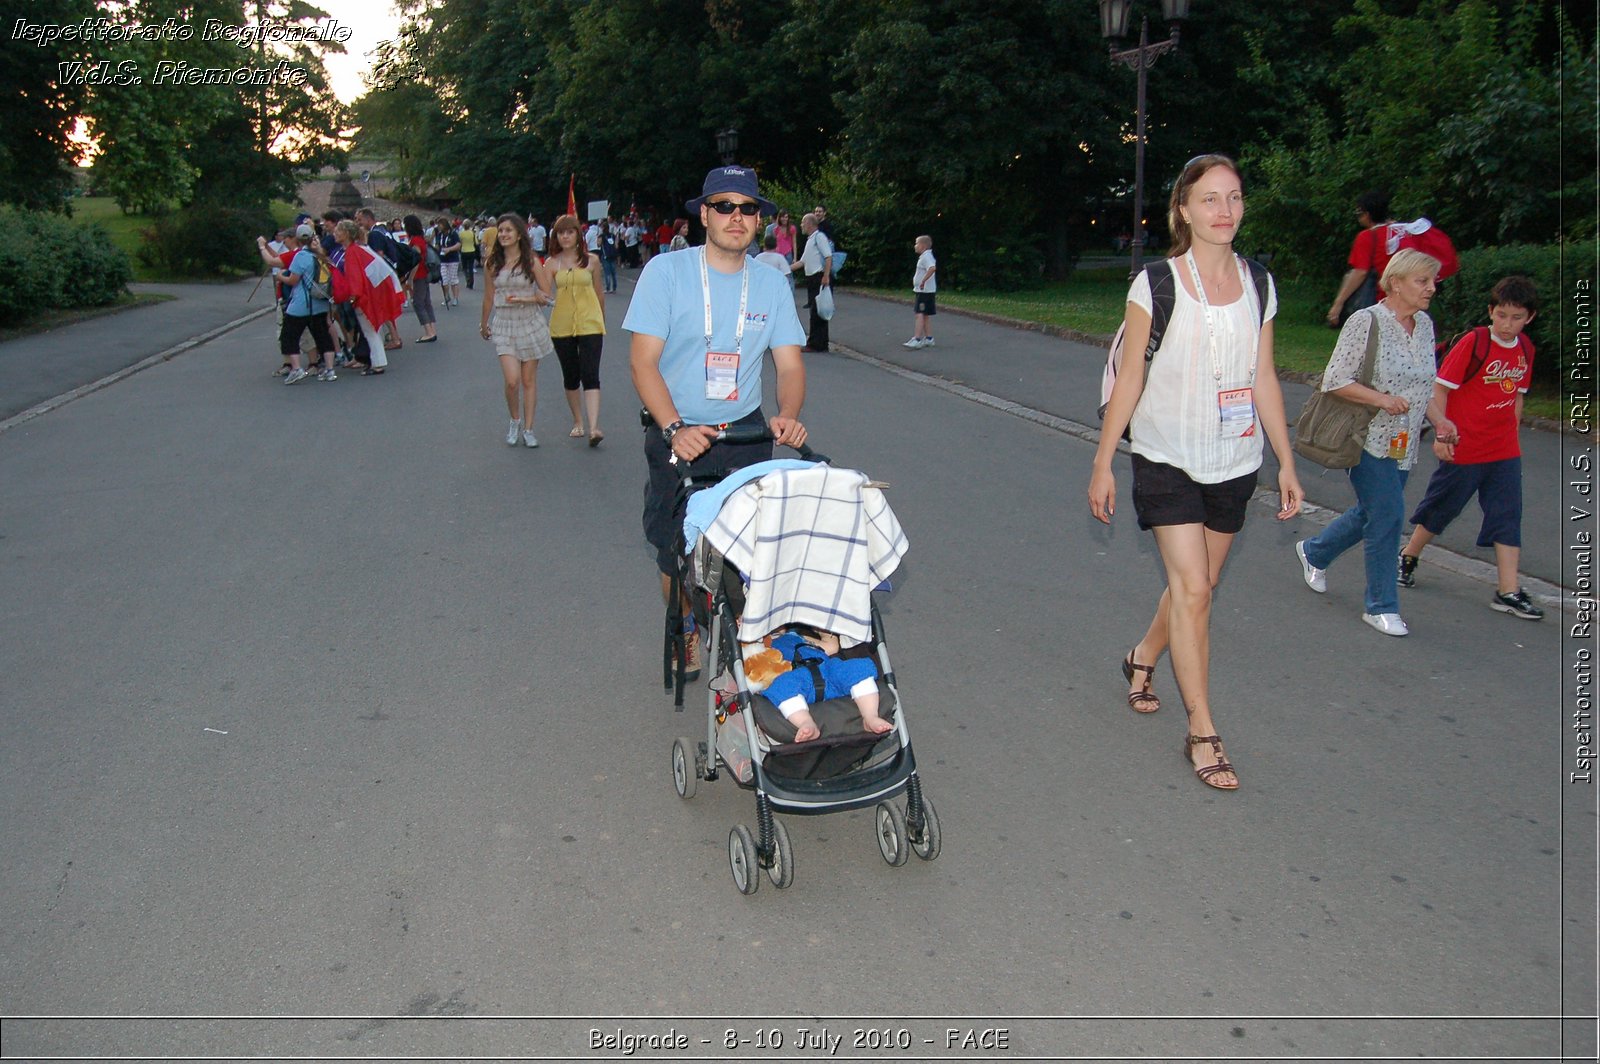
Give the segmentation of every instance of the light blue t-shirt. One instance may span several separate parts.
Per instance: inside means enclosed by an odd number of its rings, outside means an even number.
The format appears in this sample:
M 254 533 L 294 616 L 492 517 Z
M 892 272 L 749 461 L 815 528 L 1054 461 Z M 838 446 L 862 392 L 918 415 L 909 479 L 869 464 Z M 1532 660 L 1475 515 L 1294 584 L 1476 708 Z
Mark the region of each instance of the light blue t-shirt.
M 284 312 L 290 316 L 306 317 L 327 312 L 330 308 L 328 301 L 311 298 L 307 280 L 316 278 L 318 266 L 316 258 L 309 250 L 301 248 L 292 259 L 288 269 L 300 279 L 289 291 L 289 298 Z
M 659 366 L 681 418 L 689 424 L 717 424 L 735 420 L 758 408 L 762 399 L 761 370 L 766 351 L 772 347 L 804 344 L 805 338 L 789 287 L 781 273 L 747 261 L 749 281 L 745 328 L 737 378 L 737 399 L 730 400 L 708 399 L 703 293 L 700 271 L 703 249 L 653 257 L 642 271 L 623 323 L 624 330 L 666 339 Z M 707 264 L 713 322 L 713 351 L 733 352 L 741 287 L 740 273 L 726 274 Z

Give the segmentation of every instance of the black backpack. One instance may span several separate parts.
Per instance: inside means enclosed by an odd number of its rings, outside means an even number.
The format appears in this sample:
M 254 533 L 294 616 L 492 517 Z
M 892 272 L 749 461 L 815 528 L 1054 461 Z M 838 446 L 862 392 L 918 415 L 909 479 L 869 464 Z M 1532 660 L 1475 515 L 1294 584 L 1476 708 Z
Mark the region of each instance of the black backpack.
M 409 241 L 399 241 L 388 233 L 374 230 L 368 234 L 368 246 L 383 256 L 403 281 L 408 278 L 420 263 L 420 256 Z

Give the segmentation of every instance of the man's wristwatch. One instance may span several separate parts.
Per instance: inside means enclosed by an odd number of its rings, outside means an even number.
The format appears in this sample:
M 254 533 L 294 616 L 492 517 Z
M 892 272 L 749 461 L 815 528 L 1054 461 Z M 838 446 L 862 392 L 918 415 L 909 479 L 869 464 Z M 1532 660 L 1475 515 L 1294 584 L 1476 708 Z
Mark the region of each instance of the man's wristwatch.
M 670 446 L 674 437 L 678 431 L 685 427 L 685 423 L 681 419 L 675 421 L 661 430 L 663 437 Z

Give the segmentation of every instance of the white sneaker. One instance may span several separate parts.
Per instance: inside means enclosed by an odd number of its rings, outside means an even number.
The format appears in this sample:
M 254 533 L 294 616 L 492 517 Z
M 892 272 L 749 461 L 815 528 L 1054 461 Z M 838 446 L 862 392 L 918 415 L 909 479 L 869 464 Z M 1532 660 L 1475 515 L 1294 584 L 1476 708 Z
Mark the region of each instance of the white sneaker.
M 538 445 L 538 441 L 531 429 L 524 429 L 521 434 L 523 443 L 529 448 L 536 448 Z
M 1363 621 L 1372 627 L 1386 635 L 1398 637 L 1407 636 L 1408 628 L 1400 616 L 1394 613 L 1388 613 L 1377 615 L 1363 613 L 1362 617 Z
M 284 379 L 284 385 L 294 385 L 306 379 L 310 375 L 305 369 L 293 369 Z
M 905 342 L 901 346 L 908 349 L 915 349 L 922 346 L 922 340 L 915 337 Z
M 513 419 L 509 423 L 506 440 L 507 445 L 515 446 L 519 443 L 520 429 L 520 422 Z
M 1295 551 L 1302 565 L 1304 581 L 1310 589 L 1319 594 L 1326 592 L 1326 571 L 1313 566 L 1307 559 L 1303 541 L 1295 543 Z
M 922 339 L 919 345 L 921 347 L 931 347 L 935 346 L 935 340 L 931 335 Z

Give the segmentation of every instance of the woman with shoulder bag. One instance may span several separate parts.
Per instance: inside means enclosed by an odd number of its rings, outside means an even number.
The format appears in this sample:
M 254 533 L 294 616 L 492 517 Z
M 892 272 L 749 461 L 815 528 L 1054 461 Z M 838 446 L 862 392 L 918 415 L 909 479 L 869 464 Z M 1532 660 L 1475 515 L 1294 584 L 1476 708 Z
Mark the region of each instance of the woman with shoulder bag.
M 1200 781 L 1216 789 L 1235 790 L 1240 782 L 1215 730 L 1209 698 L 1209 621 L 1213 592 L 1256 485 L 1265 434 L 1279 460 L 1280 522 L 1299 514 L 1302 501 L 1273 354 L 1273 323 L 1278 299 L 1270 276 L 1266 278 L 1264 307 L 1246 265 L 1232 247 L 1245 208 L 1237 165 L 1226 156 L 1208 153 L 1187 163 L 1173 188 L 1168 211 L 1173 244 L 1167 264 L 1174 290 L 1171 316 L 1147 371 L 1145 358 L 1124 358 L 1108 402 L 1088 492 L 1092 516 L 1110 524 L 1116 495 L 1112 462 L 1125 427 L 1131 429 L 1134 505 L 1140 528 L 1153 530 L 1168 580 L 1148 629 L 1122 662 L 1129 707 L 1144 714 L 1158 710 L 1161 702 L 1150 690 L 1155 663 L 1168 647 L 1189 724 L 1182 753 Z M 1124 351 L 1143 352 L 1151 335 L 1154 304 L 1151 273 L 1140 271 L 1127 298 Z
M 1376 305 L 1351 317 L 1342 328 L 1322 381 L 1322 392 L 1375 408 L 1357 464 L 1348 471 L 1358 502 L 1316 536 L 1295 545 L 1305 583 L 1318 594 L 1326 592 L 1326 568 L 1357 543 L 1364 543 L 1366 579 L 1362 620 L 1386 636 L 1405 636 L 1409 630 L 1399 614 L 1396 556 L 1405 513 L 1404 486 L 1418 455 L 1418 438 L 1424 417 L 1433 424 L 1440 442 L 1454 442 L 1456 429 L 1433 399 L 1435 371 L 1433 323 L 1425 311 L 1434 293 L 1440 262 L 1414 249 L 1401 249 L 1387 263 L 1380 282 L 1386 296 Z M 1376 327 L 1379 339 L 1369 385 L 1359 381 L 1371 331 Z

